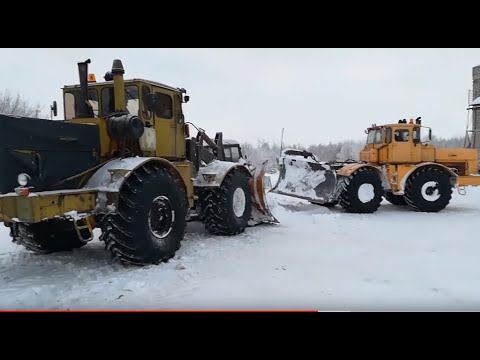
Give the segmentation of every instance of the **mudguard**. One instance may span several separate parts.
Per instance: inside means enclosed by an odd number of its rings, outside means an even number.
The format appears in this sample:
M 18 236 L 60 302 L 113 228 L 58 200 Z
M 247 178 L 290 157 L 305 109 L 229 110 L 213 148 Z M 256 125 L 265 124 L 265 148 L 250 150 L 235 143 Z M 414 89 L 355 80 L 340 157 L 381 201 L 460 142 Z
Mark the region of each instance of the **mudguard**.
M 404 175 L 402 179 L 400 179 L 400 191 L 394 193 L 397 194 L 403 194 L 404 192 L 406 182 L 412 173 L 421 168 L 426 167 L 434 167 L 443 170 L 451 176 L 452 180 L 452 186 L 456 186 L 456 180 L 458 176 L 449 168 L 441 164 L 432 162 L 426 162 L 418 164 L 417 165 Z
M 84 187 L 86 189 L 93 189 L 98 190 L 98 194 L 96 211 L 101 213 L 106 212 L 114 212 L 118 203 L 118 194 L 123 184 L 133 171 L 145 164 L 149 162 L 156 162 L 169 169 L 173 174 L 181 183 L 185 187 L 181 176 L 176 168 L 168 161 L 164 159 L 155 157 L 131 157 L 129 158 L 118 158 L 110 161 L 97 170 L 91 178 L 87 182 Z

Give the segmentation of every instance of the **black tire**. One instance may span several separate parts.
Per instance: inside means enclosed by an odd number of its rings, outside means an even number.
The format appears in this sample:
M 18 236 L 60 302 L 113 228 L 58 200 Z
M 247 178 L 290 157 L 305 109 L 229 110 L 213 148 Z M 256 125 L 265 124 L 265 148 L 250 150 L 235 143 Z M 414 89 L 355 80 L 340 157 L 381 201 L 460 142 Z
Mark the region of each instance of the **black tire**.
M 411 175 L 407 180 L 405 185 L 404 196 L 406 202 L 409 207 L 416 211 L 425 212 L 437 212 L 445 208 L 450 202 L 452 195 L 452 186 L 448 175 L 442 170 L 434 168 L 421 168 Z M 429 186 L 430 184 L 434 186 Z
M 394 205 L 398 205 L 400 206 L 407 205 L 403 195 L 396 195 L 394 194 L 390 191 L 385 191 L 384 194 L 385 199 L 389 202 Z
M 75 229 L 73 221 L 63 220 L 51 220 L 33 224 L 23 223 L 15 223 L 11 224 L 11 228 L 10 235 L 15 243 L 23 246 L 28 250 L 43 254 L 57 252 L 68 251 L 82 247 L 87 243 L 80 240 Z
M 348 212 L 357 213 L 374 213 L 378 208 L 382 200 L 383 190 L 381 181 L 376 171 L 370 168 L 360 168 L 347 177 L 340 177 L 337 187 L 339 204 Z M 359 191 L 363 185 L 368 184 L 373 187 L 373 198 L 366 202 L 362 201 Z
M 235 169 L 227 174 L 221 186 L 213 190 L 204 190 L 201 194 L 200 200 L 201 204 L 203 222 L 206 228 L 210 233 L 218 235 L 233 235 L 243 233 L 251 216 L 251 198 L 248 175 L 239 169 Z M 234 204 L 234 196 L 238 196 L 243 203 L 245 205 L 235 209 Z
M 143 265 L 156 264 L 167 261 L 175 255 L 185 234 L 187 205 L 184 190 L 176 181 L 169 171 L 155 164 L 146 164 L 135 170 L 127 179 L 120 190 L 119 201 L 117 212 L 105 215 L 100 226 L 102 230 L 101 240 L 105 241 L 105 248 L 111 252 L 113 257 L 126 264 Z

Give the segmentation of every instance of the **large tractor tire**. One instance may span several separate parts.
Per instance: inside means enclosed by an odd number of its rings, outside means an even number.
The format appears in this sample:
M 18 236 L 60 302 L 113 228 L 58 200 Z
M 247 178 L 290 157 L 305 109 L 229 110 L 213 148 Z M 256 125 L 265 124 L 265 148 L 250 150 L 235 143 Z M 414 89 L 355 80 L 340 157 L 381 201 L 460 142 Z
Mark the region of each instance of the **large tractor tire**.
M 234 170 L 227 174 L 221 186 L 212 190 L 204 190 L 201 195 L 200 204 L 203 215 L 202 217 L 206 228 L 210 233 L 218 235 L 233 235 L 243 233 L 250 219 L 252 209 L 248 175 L 244 172 L 235 168 Z
M 405 185 L 404 196 L 406 202 L 409 207 L 416 211 L 425 212 L 437 212 L 445 208 L 450 202 L 452 195 L 452 186 L 448 175 L 443 170 L 428 167 L 419 169 L 408 178 Z
M 12 223 L 11 228 L 10 235 L 15 243 L 23 246 L 27 249 L 39 253 L 49 253 L 67 251 L 77 248 L 83 247 L 86 243 L 78 238 L 73 221 L 63 220 L 51 220 L 33 224 L 23 223 Z
M 358 213 L 374 213 L 378 208 L 382 200 L 383 190 L 381 181 L 376 171 L 370 168 L 360 168 L 347 177 L 340 177 L 338 185 L 338 202 L 347 212 Z
M 104 241 L 106 249 L 110 251 L 114 257 L 123 263 L 143 266 L 167 261 L 175 255 L 185 234 L 187 205 L 184 191 L 169 171 L 155 164 L 146 164 L 135 170 L 124 183 L 120 191 L 118 208 L 116 212 L 104 216 L 100 225 L 102 232 L 100 239 Z
M 403 195 L 396 195 L 394 194 L 390 191 L 385 191 L 384 194 L 385 199 L 389 202 L 394 205 L 407 205 L 405 199 Z

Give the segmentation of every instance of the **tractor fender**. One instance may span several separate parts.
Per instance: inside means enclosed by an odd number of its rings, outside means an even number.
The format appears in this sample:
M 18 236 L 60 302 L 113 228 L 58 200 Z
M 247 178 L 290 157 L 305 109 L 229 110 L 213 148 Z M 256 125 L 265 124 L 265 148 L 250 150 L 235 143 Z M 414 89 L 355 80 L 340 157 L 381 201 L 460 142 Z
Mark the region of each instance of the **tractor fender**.
M 390 186 L 386 178 L 384 173 L 382 172 L 381 168 L 370 164 L 358 163 L 354 163 L 356 164 L 348 164 L 344 166 L 337 171 L 337 176 L 344 176 L 348 177 L 349 176 L 354 172 L 361 168 L 370 168 L 376 171 L 382 183 L 382 187 L 387 190 Z
M 176 179 L 178 183 L 182 185 L 186 195 L 186 186 L 180 174 L 173 164 L 163 158 L 153 157 L 131 157 L 122 159 L 118 158 L 110 161 L 97 170 L 83 188 L 88 189 L 98 190 L 97 205 L 96 212 L 114 212 L 118 203 L 118 197 L 121 187 L 134 171 L 141 166 L 148 163 L 157 163 L 161 166 L 169 170 Z
M 231 162 L 215 160 L 205 166 L 200 168 L 195 179 L 193 183 L 194 187 L 201 188 L 215 188 L 221 186 L 222 183 L 225 177 L 229 172 L 235 168 L 240 169 L 250 176 L 251 174 L 244 164 Z
M 344 176 L 349 176 L 354 172 L 359 169 L 364 167 L 368 167 L 373 169 L 378 172 L 381 177 L 383 177 L 383 174 L 380 168 L 369 164 L 355 163 L 357 164 L 348 164 L 344 166 L 337 171 L 337 175 Z
M 410 176 L 411 175 L 416 171 L 419 169 L 427 167 L 437 168 L 437 169 L 445 171 L 448 174 L 455 178 L 458 176 L 451 169 L 441 164 L 432 162 L 426 162 L 418 164 L 417 165 L 408 171 L 400 181 L 400 191 L 403 193 L 406 182 Z

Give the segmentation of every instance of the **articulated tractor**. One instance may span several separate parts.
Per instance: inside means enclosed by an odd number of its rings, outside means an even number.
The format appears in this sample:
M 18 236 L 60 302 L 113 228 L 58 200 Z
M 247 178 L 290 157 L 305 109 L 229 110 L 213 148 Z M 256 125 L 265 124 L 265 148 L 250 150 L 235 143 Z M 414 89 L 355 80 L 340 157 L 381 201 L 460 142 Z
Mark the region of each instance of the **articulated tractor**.
M 480 176 L 478 172 L 478 149 L 462 149 L 436 148 L 429 143 L 432 135 L 431 129 L 421 125 L 421 118 L 409 121 L 401 120 L 397 123 L 384 125 L 373 125 L 366 130 L 367 142 L 360 154 L 360 161 L 351 160 L 343 162 L 331 161 L 321 161 L 311 152 L 290 149 L 284 150 L 279 160 L 280 173 L 279 180 L 271 192 L 303 199 L 324 206 L 334 206 L 339 203 L 347 212 L 360 213 L 373 213 L 378 209 L 383 197 L 394 205 L 406 205 L 415 211 L 428 212 L 437 212 L 445 208 L 451 200 L 453 188 L 457 188 L 462 195 L 466 185 L 480 186 Z
M 189 99 L 186 90 L 143 79 L 124 80 L 124 68 L 120 60 L 114 60 L 111 71 L 106 73 L 104 82 L 96 82 L 95 76 L 88 73 L 88 61 L 78 63 L 80 84 L 63 87 L 64 115 L 66 119 L 61 121 L 0 115 L 0 220 L 9 228 L 13 241 L 33 251 L 44 253 L 68 250 L 82 247 L 94 238 L 93 229 L 100 228 L 105 247 L 121 262 L 139 265 L 156 264 L 174 256 L 184 236 L 187 220 L 200 220 L 211 233 L 221 235 L 235 235 L 243 232 L 247 226 L 265 222 L 277 222 L 268 209 L 263 186 L 264 166 L 252 167 L 241 161 L 225 154 L 222 132 L 217 133 L 213 140 L 201 128 L 195 137 L 190 137 L 189 128 L 183 112 L 183 106 Z M 51 108 L 56 116 L 57 108 L 55 101 Z

